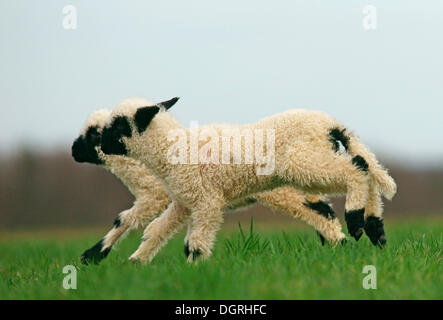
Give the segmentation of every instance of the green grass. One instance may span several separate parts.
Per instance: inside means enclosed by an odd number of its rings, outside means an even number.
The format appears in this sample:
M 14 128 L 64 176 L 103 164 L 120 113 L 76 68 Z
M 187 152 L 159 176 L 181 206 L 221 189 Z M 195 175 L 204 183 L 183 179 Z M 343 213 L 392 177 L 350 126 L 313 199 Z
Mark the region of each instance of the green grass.
M 82 266 L 78 257 L 82 251 L 96 242 L 102 234 L 97 233 L 57 235 L 40 233 L 30 236 L 3 236 L 0 240 L 0 299 L 443 299 L 443 290 L 441 257 L 443 226 L 442 220 L 438 218 L 428 221 L 386 222 L 388 246 L 382 250 L 372 246 L 366 236 L 357 243 L 353 240 L 343 247 L 322 246 L 312 229 L 295 227 L 291 229 L 267 228 L 259 227 L 251 231 L 246 223 L 241 231 L 237 228 L 220 232 L 213 255 L 210 260 L 194 265 L 187 265 L 183 251 L 183 235 L 177 236 L 161 251 L 150 265 L 134 265 L 126 259 L 136 248 L 139 242 L 140 233 L 134 234 L 122 241 L 100 265 Z M 62 268 L 69 264 L 76 266 L 78 271 L 77 290 L 65 290 L 62 286 L 63 277 Z M 374 265 L 377 269 L 377 290 L 365 290 L 362 286 L 363 275 L 362 270 L 365 265 Z

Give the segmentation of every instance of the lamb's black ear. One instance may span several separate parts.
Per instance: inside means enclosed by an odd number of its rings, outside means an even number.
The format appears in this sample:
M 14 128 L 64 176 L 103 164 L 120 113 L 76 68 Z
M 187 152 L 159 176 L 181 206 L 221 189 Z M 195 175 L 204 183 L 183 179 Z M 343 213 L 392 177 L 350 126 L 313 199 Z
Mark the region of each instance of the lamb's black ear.
M 175 97 L 171 99 L 160 103 L 157 105 L 161 105 L 162 106 L 167 110 L 173 106 L 179 99 L 179 97 Z
M 143 107 L 138 109 L 134 117 L 134 121 L 138 131 L 140 133 L 144 132 L 155 115 L 159 112 L 160 108 L 157 106 L 146 106 L 148 107 Z

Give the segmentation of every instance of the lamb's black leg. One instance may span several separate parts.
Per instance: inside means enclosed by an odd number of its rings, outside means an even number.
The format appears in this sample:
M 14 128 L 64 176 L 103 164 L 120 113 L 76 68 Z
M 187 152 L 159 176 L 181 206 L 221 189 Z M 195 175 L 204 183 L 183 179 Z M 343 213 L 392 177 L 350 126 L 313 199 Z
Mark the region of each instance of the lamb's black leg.
M 324 237 L 322 236 L 320 232 L 317 231 L 317 233 L 320 239 L 322 246 L 326 245 L 325 244 L 325 240 L 326 241 Z
M 198 249 L 194 251 L 191 252 L 189 247 L 189 243 L 187 241 L 184 246 L 184 252 L 187 258 L 188 256 L 188 259 L 191 254 L 194 262 L 197 258 L 201 255 L 201 251 Z
M 365 233 L 366 233 L 373 244 L 373 245 L 378 246 L 382 248 L 386 243 L 386 239 L 384 229 L 384 224 L 382 219 L 378 217 L 373 216 L 369 216 L 366 220 L 364 226 Z
M 105 249 L 103 249 L 103 239 L 102 239 L 92 247 L 86 250 L 81 256 L 81 262 L 86 265 L 93 263 L 94 264 L 99 264 L 101 260 L 103 260 L 109 253 L 111 249 L 111 247 L 109 247 Z
M 110 236 L 117 239 L 123 234 L 127 227 L 128 226 L 122 224 L 119 216 L 113 223 L 113 227 L 104 238 L 97 243 L 92 247 L 85 251 L 81 256 L 81 262 L 86 265 L 92 263 L 97 264 L 106 257 L 109 253 L 111 249 L 113 244 L 116 240 L 115 239 L 113 243 L 108 240 L 105 245 L 105 240 Z M 103 248 L 106 244 L 106 249 Z
M 353 237 L 358 241 L 361 237 L 363 235 L 364 221 L 364 209 L 360 209 L 358 210 L 354 210 L 346 211 L 345 214 L 345 221 L 346 221 L 349 234 Z

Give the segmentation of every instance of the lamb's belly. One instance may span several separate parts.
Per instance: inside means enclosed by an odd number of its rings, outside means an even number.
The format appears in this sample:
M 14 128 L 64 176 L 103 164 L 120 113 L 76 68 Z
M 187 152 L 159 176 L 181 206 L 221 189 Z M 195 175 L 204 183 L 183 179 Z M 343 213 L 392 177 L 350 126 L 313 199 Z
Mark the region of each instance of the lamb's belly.
M 272 185 L 273 176 L 267 176 L 257 175 L 256 172 L 255 165 L 225 165 L 223 170 L 219 171 L 211 176 L 212 184 L 216 186 L 223 194 L 227 202 L 228 201 L 235 201 L 236 199 L 243 198 L 256 193 L 269 189 Z

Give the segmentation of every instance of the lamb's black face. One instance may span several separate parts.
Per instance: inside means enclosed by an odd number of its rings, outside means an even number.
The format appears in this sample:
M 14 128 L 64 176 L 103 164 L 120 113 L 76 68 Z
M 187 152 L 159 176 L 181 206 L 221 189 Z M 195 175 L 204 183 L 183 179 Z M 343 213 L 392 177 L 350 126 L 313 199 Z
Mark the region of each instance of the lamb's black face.
M 123 155 L 127 155 L 127 150 L 125 144 L 121 140 L 121 138 L 126 137 L 132 137 L 132 130 L 129 122 L 127 118 L 128 117 L 120 116 L 115 118 L 111 124 L 103 129 L 101 141 L 101 147 L 102 151 L 106 154 Z
M 103 130 L 101 138 L 101 149 L 105 154 L 124 155 L 128 155 L 128 151 L 122 139 L 124 137 L 132 138 L 132 129 L 129 121 L 132 120 L 135 134 L 142 134 L 148 127 L 151 121 L 160 110 L 160 106 L 167 110 L 177 102 L 179 98 L 177 97 L 153 106 L 149 106 L 138 108 L 133 118 L 129 119 L 125 116 L 119 116 L 114 119 L 110 125 L 105 127 Z
M 97 151 L 94 147 L 99 146 L 100 142 L 100 134 L 99 130 L 97 126 L 93 126 L 88 128 L 86 134 L 79 136 L 74 142 L 72 146 L 72 155 L 76 162 L 86 162 L 100 165 L 104 163 L 103 162 L 98 155 Z

